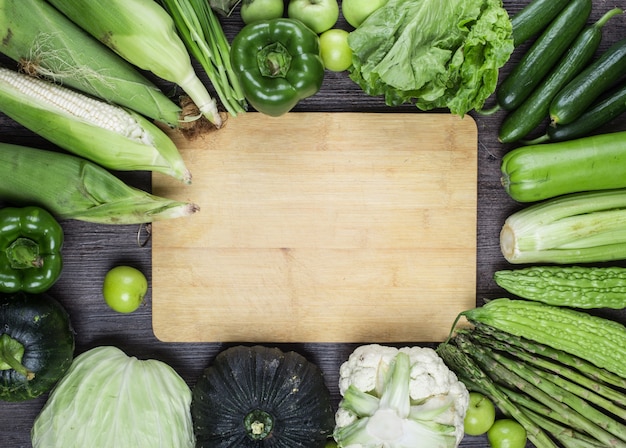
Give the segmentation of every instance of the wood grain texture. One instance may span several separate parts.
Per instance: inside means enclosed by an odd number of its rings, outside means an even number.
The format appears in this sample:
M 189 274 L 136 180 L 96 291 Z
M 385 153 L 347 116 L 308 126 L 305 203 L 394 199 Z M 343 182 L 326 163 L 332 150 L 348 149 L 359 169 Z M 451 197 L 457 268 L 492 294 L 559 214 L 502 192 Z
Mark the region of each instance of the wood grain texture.
M 153 175 L 153 193 L 174 199 L 191 200 L 199 205 L 201 210 L 190 219 L 157 222 L 153 224 L 152 268 L 153 330 L 162 341 L 213 342 L 354 342 L 376 340 L 382 343 L 412 340 L 442 341 L 457 315 L 475 303 L 477 184 L 477 129 L 472 117 L 460 118 L 449 114 L 293 113 L 276 119 L 252 112 L 229 121 L 223 129 L 190 142 L 173 130 L 172 135 L 188 165 L 193 167 L 194 183 L 189 187 L 163 175 Z
M 51 291 L 68 309 L 76 332 L 77 354 L 98 345 L 113 344 L 138 358 L 155 358 L 170 363 L 191 386 L 214 356 L 230 344 L 216 343 L 164 343 L 155 338 L 152 328 L 152 292 L 150 288 L 145 305 L 131 315 L 114 314 L 103 302 L 100 291 L 102 278 L 108 268 L 119 263 L 136 265 L 151 278 L 151 244 L 140 248 L 136 242 L 137 226 L 108 227 L 73 221 L 62 222 L 67 237 L 63 251 L 66 267 L 62 277 Z M 507 196 L 499 183 L 501 157 L 514 145 L 502 145 L 497 140 L 498 127 L 504 116 L 502 112 L 488 117 L 472 113 L 478 128 L 478 215 L 477 238 L 476 300 L 479 305 L 485 299 L 499 297 L 503 292 L 493 281 L 493 271 L 509 267 L 499 251 L 498 232 L 506 216 L 520 207 Z M 321 91 L 316 95 L 301 102 L 294 112 L 417 112 L 412 104 L 389 109 L 380 98 L 366 96 L 344 73 L 327 72 Z M 0 403 L 0 448 L 29 448 L 32 423 L 45 401 L 44 397 L 24 403 Z M 294 344 L 271 344 L 285 350 L 296 350 L 321 367 L 335 403 L 339 401 L 337 382 L 339 367 L 357 345 L 342 343 L 298 343 Z M 51 149 L 53 146 L 0 114 L 0 141 Z M 603 30 L 604 36 L 600 51 L 626 35 L 626 19 L 620 16 L 611 20 Z M 626 7 L 625 0 L 595 0 L 590 22 L 596 20 L 613 6 Z M 151 179 L 148 173 L 116 173 L 131 184 L 141 188 L 151 189 Z M 223 20 L 225 32 L 231 39 L 242 26 L 236 9 L 231 17 Z M 461 448 L 489 448 L 486 437 L 465 437 Z M 529 0 L 504 0 L 504 6 L 512 15 L 520 10 Z M 600 131 L 626 130 L 626 120 L 621 116 Z M 517 50 L 501 73 L 501 80 L 519 59 L 527 45 Z M 626 324 L 626 310 L 597 312 Z M 157 80 L 169 95 L 181 93 L 172 86 Z M 0 57 L 0 62 L 9 67 L 15 67 L 11 61 Z M 349 29 L 342 18 L 337 27 Z M 421 341 L 406 341 L 408 345 Z

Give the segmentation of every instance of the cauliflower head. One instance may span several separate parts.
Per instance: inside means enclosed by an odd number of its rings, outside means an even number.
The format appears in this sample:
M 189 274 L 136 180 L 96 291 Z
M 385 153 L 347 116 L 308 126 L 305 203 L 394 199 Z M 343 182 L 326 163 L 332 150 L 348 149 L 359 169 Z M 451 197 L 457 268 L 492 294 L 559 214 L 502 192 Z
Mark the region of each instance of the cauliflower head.
M 334 435 L 339 447 L 350 448 L 453 448 L 459 445 L 464 435 L 463 422 L 469 403 L 469 392 L 433 349 L 419 346 L 397 348 L 376 344 L 358 346 L 340 368 L 339 388 L 342 398 L 335 416 L 335 430 Z

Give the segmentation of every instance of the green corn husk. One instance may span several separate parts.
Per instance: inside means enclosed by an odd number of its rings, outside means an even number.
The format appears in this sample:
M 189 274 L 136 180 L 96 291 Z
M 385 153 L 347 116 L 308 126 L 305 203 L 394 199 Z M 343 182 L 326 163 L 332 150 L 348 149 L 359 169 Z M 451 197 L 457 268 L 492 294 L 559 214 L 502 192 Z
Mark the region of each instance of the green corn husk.
M 187 49 L 178 34 L 172 18 L 163 7 L 153 0 L 120 0 L 98 1 L 70 0 L 47 0 L 78 25 L 135 66 L 148 71 L 165 80 L 178 84 L 187 94 L 206 118 L 218 128 L 223 124 L 215 102 L 195 72 Z
M 0 33 L 3 37 L 0 41 L 0 52 L 19 63 L 25 72 L 47 77 L 57 82 L 110 102 L 124 106 L 148 117 L 174 127 L 179 125 L 181 107 L 171 100 L 151 81 L 146 78 L 131 64 L 76 25 L 64 15 L 44 0 L 0 0 Z
M 0 111 L 34 132 L 65 149 L 108 168 L 122 171 L 137 170 L 146 170 L 160 172 L 174 177 L 187 184 L 191 182 L 191 175 L 173 141 L 155 125 L 140 115 L 103 102 L 47 81 L 0 67 Z
M 59 219 L 72 219 L 103 224 L 140 224 L 192 215 L 200 209 L 193 203 L 176 201 L 154 195 L 128 185 L 100 166 L 76 156 L 57 152 L 4 143 L 0 143 L 0 200 L 17 204 L 36 204 L 48 210 Z

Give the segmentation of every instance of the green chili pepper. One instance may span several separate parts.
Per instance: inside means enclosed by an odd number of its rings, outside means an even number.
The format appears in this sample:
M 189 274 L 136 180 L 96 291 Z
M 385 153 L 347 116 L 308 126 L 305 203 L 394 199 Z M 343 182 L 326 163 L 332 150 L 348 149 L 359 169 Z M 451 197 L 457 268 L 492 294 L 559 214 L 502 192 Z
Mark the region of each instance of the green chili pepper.
M 257 111 L 272 116 L 279 116 L 291 110 L 300 100 L 316 94 L 321 87 L 324 76 L 324 66 L 320 54 L 319 36 L 300 21 L 286 18 L 278 18 L 254 22 L 245 26 L 234 39 L 231 46 L 231 60 L 233 69 L 239 78 L 245 95 L 248 101 Z
M 20 291 L 36 294 L 46 291 L 56 282 L 61 273 L 62 267 L 62 259 L 61 250 L 64 238 L 64 234 L 61 226 L 50 213 L 43 209 L 35 206 L 21 208 L 7 207 L 0 210 L 0 292 L 9 293 Z

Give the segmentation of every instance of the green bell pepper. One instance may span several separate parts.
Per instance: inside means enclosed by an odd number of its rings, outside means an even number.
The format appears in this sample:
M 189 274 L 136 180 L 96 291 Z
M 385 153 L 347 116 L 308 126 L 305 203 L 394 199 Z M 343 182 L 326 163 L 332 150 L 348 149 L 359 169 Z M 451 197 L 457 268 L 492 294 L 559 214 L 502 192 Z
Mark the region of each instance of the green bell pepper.
M 61 250 L 64 239 L 64 234 L 61 226 L 50 213 L 43 209 L 35 206 L 21 208 L 7 207 L 0 210 L 0 292 L 9 293 L 20 291 L 36 294 L 46 291 L 55 283 L 61 274 L 62 266 L 62 259 Z
M 233 68 L 239 79 L 248 102 L 259 112 L 275 117 L 287 113 L 302 99 L 312 96 L 320 90 L 324 76 L 324 65 L 321 58 L 319 38 L 317 34 L 297 19 L 278 18 L 254 22 L 247 25 L 235 36 L 231 46 L 231 60 Z

